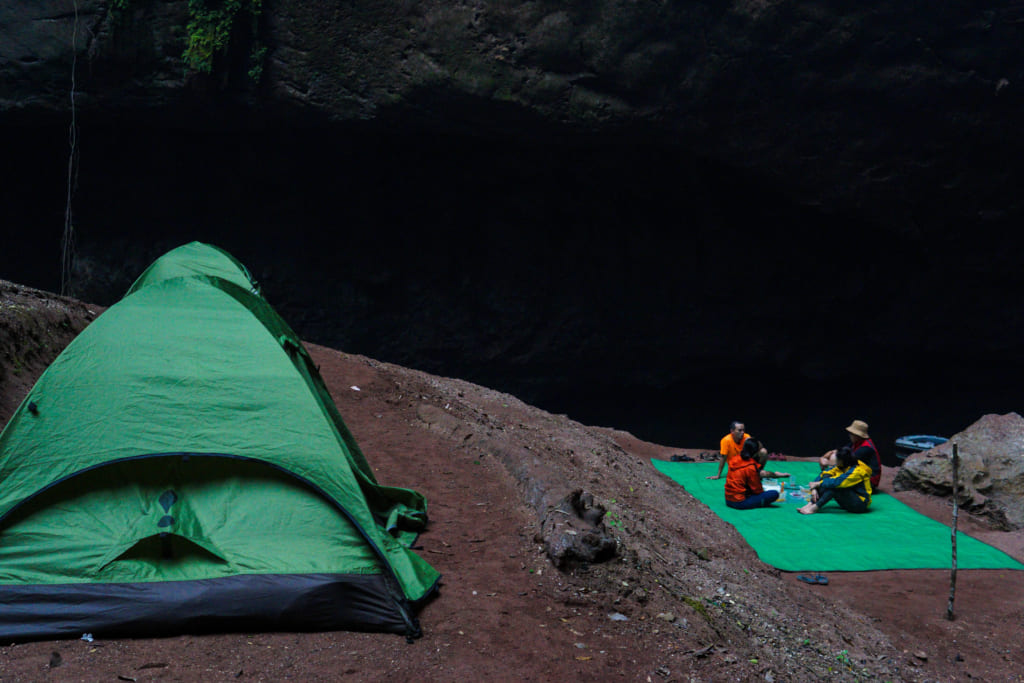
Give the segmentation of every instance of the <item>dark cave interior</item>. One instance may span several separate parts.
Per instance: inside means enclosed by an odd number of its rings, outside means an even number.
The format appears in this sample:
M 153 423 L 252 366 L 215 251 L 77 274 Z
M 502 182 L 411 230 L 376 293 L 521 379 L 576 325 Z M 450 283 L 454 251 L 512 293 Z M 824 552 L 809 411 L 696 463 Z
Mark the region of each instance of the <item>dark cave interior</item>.
M 775 450 L 810 456 L 843 440 L 842 428 L 856 417 L 869 421 L 882 447 L 905 433 L 955 434 L 986 413 L 1015 411 L 1024 318 L 1018 300 L 1024 281 L 1002 223 L 911 232 L 868 222 L 853 212 L 804 206 L 761 177 L 715 164 L 675 146 L 626 134 L 567 137 L 552 130 L 526 140 L 492 133 L 479 136 L 386 124 L 219 126 L 216 130 L 82 119 L 76 146 L 78 175 L 73 197 L 75 267 L 70 294 L 92 303 L 112 305 L 151 261 L 173 247 L 195 239 L 223 247 L 245 263 L 261 283 L 265 296 L 305 340 L 508 391 L 533 404 L 593 424 L 617 427 L 667 445 L 714 448 L 731 419 L 742 419 Z M 0 192 L 6 211 L 0 278 L 52 291 L 59 290 L 69 148 L 67 123 L 44 118 L 0 132 L 7 158 Z

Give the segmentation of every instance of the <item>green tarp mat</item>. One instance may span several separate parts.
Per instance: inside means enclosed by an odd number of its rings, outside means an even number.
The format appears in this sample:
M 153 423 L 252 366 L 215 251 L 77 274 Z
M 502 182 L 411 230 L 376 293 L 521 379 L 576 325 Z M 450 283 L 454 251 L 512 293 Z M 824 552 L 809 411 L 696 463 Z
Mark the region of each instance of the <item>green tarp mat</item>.
M 769 507 L 750 510 L 734 510 L 725 504 L 724 479 L 707 480 L 717 472 L 718 463 L 680 463 L 652 460 L 655 468 L 679 484 L 723 519 L 734 526 L 764 562 L 785 571 L 857 571 L 903 569 L 942 569 L 951 567 L 951 528 L 926 517 L 889 495 L 878 493 L 874 496 L 870 511 L 865 514 L 848 513 L 832 503 L 816 515 L 800 515 L 796 509 L 806 501 L 778 502 Z M 962 533 L 957 534 L 957 564 L 959 569 L 1024 569 L 1024 565 L 1001 551 Z M 805 484 L 817 476 L 819 469 L 816 463 L 790 462 L 770 462 L 767 468 L 790 472 L 792 483 Z

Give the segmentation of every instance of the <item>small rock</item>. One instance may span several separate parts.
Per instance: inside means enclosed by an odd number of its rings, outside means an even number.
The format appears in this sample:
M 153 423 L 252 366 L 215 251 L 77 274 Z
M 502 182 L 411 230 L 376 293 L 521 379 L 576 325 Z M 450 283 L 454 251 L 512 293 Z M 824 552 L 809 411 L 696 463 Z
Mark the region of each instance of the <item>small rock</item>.
M 617 612 L 613 612 L 608 614 L 609 619 L 613 621 L 629 621 L 628 617 L 622 614 Z
M 925 652 L 921 651 L 918 651 L 914 653 L 914 657 L 922 661 L 928 661 L 928 656 Z
M 656 615 L 656 618 L 669 623 L 673 623 L 676 618 L 674 614 L 666 612 L 667 613 L 660 613 Z
M 50 657 L 49 662 L 49 668 L 56 668 L 62 666 L 62 657 L 60 653 L 56 651 L 53 651 Z

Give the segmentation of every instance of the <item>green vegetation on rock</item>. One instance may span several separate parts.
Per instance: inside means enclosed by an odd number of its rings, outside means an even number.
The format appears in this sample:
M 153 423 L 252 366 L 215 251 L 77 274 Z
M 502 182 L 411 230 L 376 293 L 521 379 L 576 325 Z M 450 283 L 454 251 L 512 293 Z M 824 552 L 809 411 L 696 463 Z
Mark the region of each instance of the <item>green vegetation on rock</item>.
M 233 30 L 238 22 L 246 19 L 251 22 L 252 34 L 256 36 L 259 18 L 262 13 L 262 0 L 189 0 L 189 9 L 190 19 L 187 26 L 187 43 L 183 58 L 187 66 L 194 71 L 205 73 L 212 73 L 215 57 L 226 52 L 230 43 Z M 266 53 L 266 48 L 255 43 L 250 55 L 255 64 L 248 73 L 257 82 L 262 74 L 262 60 Z
M 258 39 L 259 21 L 263 11 L 263 0 L 188 0 L 189 19 L 186 28 L 186 45 L 182 58 L 190 71 L 209 74 L 213 72 L 216 58 L 227 54 L 233 38 L 237 39 L 240 33 L 247 33 L 253 37 L 252 45 L 249 51 L 249 63 L 248 76 L 257 84 L 262 77 L 264 63 L 268 49 Z M 111 0 L 110 9 L 115 25 L 123 21 L 131 8 L 139 6 L 143 0 Z M 241 22 L 249 22 L 247 27 Z

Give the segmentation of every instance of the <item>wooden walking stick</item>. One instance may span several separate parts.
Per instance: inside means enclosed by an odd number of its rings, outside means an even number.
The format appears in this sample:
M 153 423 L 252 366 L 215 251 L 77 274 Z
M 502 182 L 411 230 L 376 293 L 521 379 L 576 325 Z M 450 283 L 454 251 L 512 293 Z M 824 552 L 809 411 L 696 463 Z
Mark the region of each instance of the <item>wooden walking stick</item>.
M 954 442 L 952 449 L 952 480 L 953 502 L 952 525 L 951 529 L 952 563 L 949 599 L 947 609 L 947 619 L 952 620 L 955 618 L 954 607 L 957 567 L 957 548 L 956 541 L 958 517 L 958 468 L 959 464 L 958 447 Z

